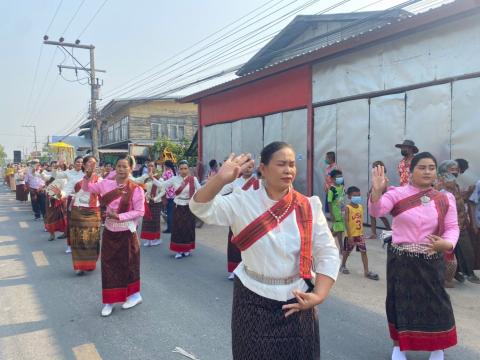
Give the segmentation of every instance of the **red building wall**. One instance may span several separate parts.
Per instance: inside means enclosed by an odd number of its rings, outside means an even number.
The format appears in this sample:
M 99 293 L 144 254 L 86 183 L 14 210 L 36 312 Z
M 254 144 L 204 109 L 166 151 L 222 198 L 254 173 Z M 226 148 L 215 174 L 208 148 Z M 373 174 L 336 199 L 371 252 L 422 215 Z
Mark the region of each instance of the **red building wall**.
M 306 107 L 311 103 L 311 73 L 310 66 L 305 66 L 297 68 L 259 80 L 201 99 L 200 114 L 200 125 L 202 126 L 242 119 Z
M 210 125 L 281 112 L 302 108 L 307 108 L 308 114 L 307 125 L 308 129 L 307 148 L 307 185 L 308 193 L 312 195 L 313 187 L 313 124 L 311 66 L 307 65 L 277 74 L 216 94 L 201 99 L 198 106 L 199 118 L 198 143 L 199 158 L 202 159 L 202 139 L 202 127 Z

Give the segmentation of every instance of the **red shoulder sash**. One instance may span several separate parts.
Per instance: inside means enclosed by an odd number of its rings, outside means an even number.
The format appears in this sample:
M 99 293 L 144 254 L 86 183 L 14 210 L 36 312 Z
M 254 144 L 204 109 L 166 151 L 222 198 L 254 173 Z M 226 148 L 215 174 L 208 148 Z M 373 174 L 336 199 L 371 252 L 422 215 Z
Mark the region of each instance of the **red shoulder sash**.
M 276 227 L 295 210 L 297 223 L 299 229 L 301 245 L 300 254 L 300 276 L 305 279 L 312 278 L 311 272 L 312 264 L 312 235 L 313 221 L 312 210 L 308 198 L 292 189 L 287 195 L 268 210 L 244 228 L 237 236 L 233 237 L 231 241 L 242 251 L 246 250 L 261 238 Z M 279 217 L 278 219 L 272 215 L 272 213 Z
M 242 186 L 242 190 L 247 191 L 245 190 L 249 190 L 252 186 L 254 190 L 258 190 L 259 188 L 259 180 L 253 176 Z
M 415 194 L 405 198 L 396 203 L 393 208 L 391 212 L 392 216 L 397 216 L 406 211 L 417 207 L 422 205 L 422 197 L 427 196 L 430 200 L 434 201 L 435 205 L 438 215 L 438 225 L 437 229 L 436 234 L 440 236 L 444 233 L 445 227 L 445 217 L 447 213 L 449 208 L 449 204 L 448 200 L 447 195 L 439 191 L 432 188 L 424 191 L 421 191 Z
M 121 197 L 120 201 L 120 205 L 118 210 L 118 214 L 127 212 L 131 205 L 134 191 L 138 186 L 129 179 L 125 186 L 121 188 L 116 188 L 102 196 L 100 201 L 101 205 L 106 207 L 112 202 L 120 197 Z
M 189 195 L 190 199 L 194 194 L 195 192 L 194 177 L 192 176 L 188 176 L 188 177 L 184 179 L 183 183 L 181 185 L 175 192 L 176 195 L 178 196 L 184 190 L 187 185 L 189 186 Z

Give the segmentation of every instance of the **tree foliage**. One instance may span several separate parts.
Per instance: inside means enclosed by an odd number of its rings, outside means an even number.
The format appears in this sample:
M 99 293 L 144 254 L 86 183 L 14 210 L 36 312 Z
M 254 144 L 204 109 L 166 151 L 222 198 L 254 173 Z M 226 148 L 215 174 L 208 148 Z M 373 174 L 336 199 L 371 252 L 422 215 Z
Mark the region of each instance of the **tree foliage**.
M 7 154 L 5 153 L 3 145 L 0 144 L 0 166 L 4 166 L 6 162 L 7 156 Z
M 149 150 L 149 155 L 151 159 L 161 159 L 163 153 L 165 149 L 173 153 L 177 161 L 183 160 L 187 160 L 190 166 L 196 166 L 197 156 L 192 156 L 190 157 L 185 155 L 190 145 L 190 140 L 183 138 L 179 143 L 175 142 L 170 139 L 166 137 L 160 137 L 155 143 Z

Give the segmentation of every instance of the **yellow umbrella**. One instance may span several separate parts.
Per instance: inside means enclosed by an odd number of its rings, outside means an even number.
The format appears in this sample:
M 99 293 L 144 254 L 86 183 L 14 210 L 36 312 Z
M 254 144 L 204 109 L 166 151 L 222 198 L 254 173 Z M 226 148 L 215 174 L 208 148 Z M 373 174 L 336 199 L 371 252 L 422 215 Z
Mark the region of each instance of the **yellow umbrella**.
M 69 164 L 73 163 L 74 155 L 75 151 L 73 146 L 64 142 L 60 141 L 61 142 L 52 143 L 48 144 L 49 148 L 50 148 L 49 152 L 52 153 L 53 156 L 55 160 L 65 160 L 67 164 Z
M 69 144 L 65 143 L 61 141 L 60 142 L 52 143 L 51 142 L 48 146 L 50 147 L 57 148 L 73 148 L 73 146 Z

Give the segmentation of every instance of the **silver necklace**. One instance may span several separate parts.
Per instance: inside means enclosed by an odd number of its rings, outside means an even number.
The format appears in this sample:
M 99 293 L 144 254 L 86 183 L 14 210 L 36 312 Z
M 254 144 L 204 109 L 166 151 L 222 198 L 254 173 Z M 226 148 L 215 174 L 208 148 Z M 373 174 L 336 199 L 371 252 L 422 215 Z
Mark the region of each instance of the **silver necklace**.
M 293 201 L 292 199 L 283 213 L 277 216 L 269 207 L 268 211 L 276 220 L 278 225 L 283 218 L 288 212 L 292 205 Z

